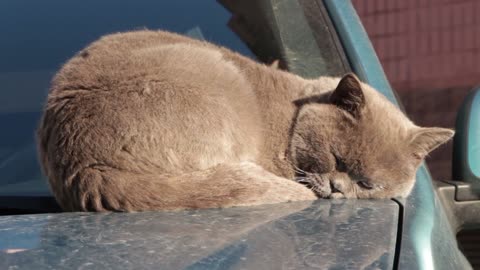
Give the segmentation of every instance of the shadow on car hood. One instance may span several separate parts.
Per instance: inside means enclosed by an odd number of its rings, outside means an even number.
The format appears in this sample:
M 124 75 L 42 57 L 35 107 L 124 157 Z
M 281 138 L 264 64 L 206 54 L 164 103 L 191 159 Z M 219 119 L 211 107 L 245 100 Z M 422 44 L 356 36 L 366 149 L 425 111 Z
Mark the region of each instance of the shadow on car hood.
M 117 268 L 188 269 L 342 269 L 350 268 L 391 269 L 393 265 L 399 210 L 399 206 L 391 200 L 320 200 L 313 202 L 288 203 L 263 206 L 169 212 L 114 213 L 72 213 L 8 216 L 0 217 L 0 269 L 7 269 L 50 269 L 67 268 L 98 269 Z

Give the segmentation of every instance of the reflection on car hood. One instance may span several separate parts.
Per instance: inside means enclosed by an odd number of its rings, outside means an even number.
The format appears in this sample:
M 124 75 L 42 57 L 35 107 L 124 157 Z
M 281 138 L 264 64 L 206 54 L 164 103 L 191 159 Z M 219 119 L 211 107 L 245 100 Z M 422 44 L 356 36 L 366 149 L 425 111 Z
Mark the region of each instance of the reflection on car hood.
M 350 268 L 392 269 L 399 210 L 395 202 L 388 200 L 319 200 L 314 202 L 301 202 L 238 208 L 167 212 L 119 213 L 67 213 L 0 217 L 0 270 L 15 266 L 19 269 L 57 269 L 61 268 L 104 269 L 110 268 L 197 269 L 342 269 Z

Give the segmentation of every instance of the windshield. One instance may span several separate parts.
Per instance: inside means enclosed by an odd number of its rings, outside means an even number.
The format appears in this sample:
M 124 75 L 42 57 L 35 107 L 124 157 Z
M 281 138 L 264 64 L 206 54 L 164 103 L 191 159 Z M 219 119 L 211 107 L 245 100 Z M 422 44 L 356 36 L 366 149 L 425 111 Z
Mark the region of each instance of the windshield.
M 43 1 L 25 0 L 0 1 L 0 33 L 4 38 L 0 44 L 0 123 L 3 128 L 0 134 L 0 196 L 51 196 L 45 177 L 42 173 L 37 158 L 35 133 L 52 76 L 70 57 L 93 41 L 106 34 L 137 29 L 165 30 L 212 42 L 229 48 L 257 61 L 269 63 L 280 59 L 280 67 L 307 77 L 319 74 L 338 75 L 344 73 L 347 67 L 334 38 L 329 29 L 330 25 L 320 5 L 306 1 L 247 1 L 235 2 L 222 0 L 218 1 L 179 0 L 171 1 L 96 1 L 92 0 L 80 1 L 47 0 Z

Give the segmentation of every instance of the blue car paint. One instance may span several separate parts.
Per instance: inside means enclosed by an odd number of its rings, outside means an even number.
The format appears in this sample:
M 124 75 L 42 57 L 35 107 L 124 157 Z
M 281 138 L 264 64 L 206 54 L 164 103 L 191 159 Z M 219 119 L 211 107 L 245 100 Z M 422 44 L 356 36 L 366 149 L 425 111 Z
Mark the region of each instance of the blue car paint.
M 480 106 L 480 87 L 477 87 L 466 96 L 458 112 L 455 126 L 456 128 L 456 133 L 454 138 L 453 165 L 452 171 L 453 175 L 453 179 L 471 183 L 475 190 L 480 191 Z
M 361 264 L 367 269 L 393 269 L 396 230 L 399 217 L 399 205 L 390 200 L 317 200 L 311 201 L 232 208 L 128 213 L 71 213 L 28 215 L 17 215 L 0 217 L 0 242 L 6 241 L 0 253 L 0 269 L 177 269 L 204 270 L 229 269 L 354 269 Z M 41 240 L 34 243 L 24 242 L 34 234 Z M 20 247 L 17 240 L 23 240 Z
M 450 226 L 443 209 L 433 189 L 432 178 L 426 166 L 423 163 L 417 172 L 415 188 L 408 198 L 398 201 L 403 207 L 404 214 L 403 219 L 403 233 L 397 244 L 397 249 L 398 258 L 395 265 L 400 269 L 463 269 L 470 266 L 466 259 L 458 249 L 454 233 Z M 399 106 L 394 94 L 366 32 L 350 0 L 324 0 L 325 4 L 335 25 L 353 70 L 362 80 L 368 83 L 385 95 L 390 101 Z M 437 244 L 446 245 L 446 252 L 434 253 L 433 249 L 438 249 Z M 441 235 L 441 239 L 435 238 L 436 235 Z M 413 249 L 414 255 L 407 250 Z
M 480 88 L 478 88 L 474 93 L 468 121 L 469 128 L 468 129 L 467 146 L 468 158 L 467 160 L 469 168 L 476 178 L 480 180 Z

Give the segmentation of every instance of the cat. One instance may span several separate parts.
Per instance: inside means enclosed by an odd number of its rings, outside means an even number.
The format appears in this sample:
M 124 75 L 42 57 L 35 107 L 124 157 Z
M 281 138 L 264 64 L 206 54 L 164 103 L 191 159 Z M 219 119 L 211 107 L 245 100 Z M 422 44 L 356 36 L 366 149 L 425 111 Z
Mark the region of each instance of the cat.
M 382 95 L 350 73 L 341 78 L 325 77 L 309 80 L 279 69 L 276 65 L 268 66 L 214 44 L 163 31 L 143 30 L 105 35 L 79 52 L 63 66 L 53 79 L 37 134 L 39 158 L 56 200 L 65 211 L 134 211 L 245 206 L 322 198 L 385 198 L 407 196 L 414 184 L 415 172 L 427 154 L 453 136 L 452 129 L 418 127 Z

